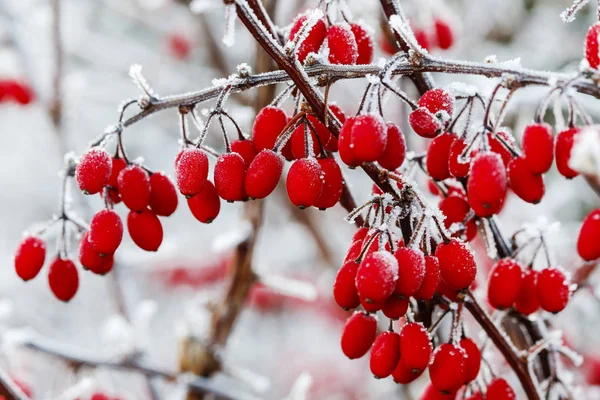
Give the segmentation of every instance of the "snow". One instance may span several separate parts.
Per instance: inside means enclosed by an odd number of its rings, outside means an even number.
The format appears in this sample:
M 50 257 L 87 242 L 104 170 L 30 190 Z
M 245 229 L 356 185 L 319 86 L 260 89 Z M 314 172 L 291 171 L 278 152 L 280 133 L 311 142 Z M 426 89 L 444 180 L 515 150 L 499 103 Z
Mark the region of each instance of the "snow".
M 579 134 L 575 136 L 574 144 L 571 152 L 571 156 L 569 160 L 569 167 L 583 174 L 594 176 L 600 176 L 600 128 L 597 126 L 590 126 L 582 129 Z
M 222 41 L 227 47 L 232 47 L 235 43 L 235 23 L 237 19 L 236 5 L 235 3 L 231 3 L 226 5 L 225 10 L 225 32 Z

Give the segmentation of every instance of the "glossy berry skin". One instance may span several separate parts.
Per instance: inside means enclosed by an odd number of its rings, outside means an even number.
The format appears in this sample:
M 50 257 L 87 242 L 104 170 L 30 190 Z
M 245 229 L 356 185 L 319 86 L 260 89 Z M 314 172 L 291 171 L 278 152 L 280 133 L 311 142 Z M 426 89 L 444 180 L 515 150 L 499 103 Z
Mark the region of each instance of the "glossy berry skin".
M 140 211 L 144 209 L 149 205 L 151 192 L 150 178 L 148 174 L 142 167 L 135 165 L 131 165 L 120 172 L 118 178 L 118 187 L 120 196 L 124 204 L 132 211 Z
M 502 378 L 494 378 L 490 383 L 487 388 L 486 396 L 486 400 L 513 400 L 517 398 L 515 392 L 507 382 Z
M 463 385 L 466 380 L 466 376 L 465 353 L 463 349 L 458 346 L 449 343 L 445 343 L 434 350 L 432 361 L 429 367 L 429 373 L 432 384 L 437 390 L 445 394 L 449 394 L 454 393 Z
M 358 46 L 354 34 L 348 25 L 332 25 L 327 30 L 326 38 L 328 43 L 329 51 L 328 59 L 331 64 L 351 65 L 356 64 L 358 57 Z
M 127 167 L 127 163 L 123 158 L 117 157 L 112 157 L 112 165 L 111 172 L 106 188 L 108 189 L 108 193 L 110 200 L 113 204 L 117 204 L 121 202 L 120 196 L 118 192 L 118 176 L 122 170 Z
M 305 124 L 300 124 L 294 131 L 291 136 L 290 140 L 292 152 L 294 158 L 299 159 L 317 155 L 319 154 L 319 145 L 317 137 L 313 131 Z M 309 152 L 306 152 L 306 136 L 312 144 L 309 148 Z M 304 131 L 306 126 L 307 132 Z M 312 146 L 312 151 L 310 148 Z
M 284 161 L 283 156 L 272 151 L 266 149 L 259 152 L 246 171 L 245 182 L 245 187 L 246 193 L 250 198 L 261 199 L 266 197 L 275 189 L 283 171 Z
M 166 174 L 159 172 L 155 172 L 150 177 L 150 183 L 151 189 L 149 205 L 150 209 L 159 216 L 169 216 L 173 214 L 177 208 L 178 204 L 178 200 L 177 191 L 174 185 Z
M 48 280 L 50 288 L 56 298 L 64 302 L 67 302 L 72 299 L 78 290 L 79 282 L 78 273 L 74 263 L 70 260 L 57 257 L 50 265 L 48 273 Z
M 470 150 L 470 157 L 465 157 L 464 161 L 461 156 L 467 147 L 467 143 L 463 139 L 457 138 L 452 144 L 450 149 L 449 162 L 449 169 L 450 173 L 453 177 L 460 178 L 464 178 L 469 174 L 471 162 L 472 158 L 476 155 L 477 151 L 472 148 Z
M 591 68 L 597 69 L 600 64 L 599 45 L 598 38 L 600 34 L 600 23 L 596 21 L 589 29 L 586 36 L 585 42 L 584 53 L 587 60 Z
M 91 272 L 99 273 L 96 271 L 104 271 L 107 264 L 111 264 L 112 268 L 113 258 L 112 254 L 103 255 L 97 252 L 94 248 L 89 241 L 89 231 L 84 234 L 80 242 L 79 253 L 79 261 L 82 266 L 86 269 L 93 271 Z
M 252 129 L 252 139 L 255 149 L 259 152 L 264 149 L 272 149 L 277 139 L 288 123 L 288 118 L 284 111 L 280 108 L 272 106 L 266 106 L 256 116 Z
M 186 148 L 180 151 L 175 160 L 175 173 L 176 183 L 180 193 L 186 197 L 190 197 L 200 192 L 207 181 L 209 165 L 207 156 L 203 150 L 195 148 Z
M 418 378 L 423 372 L 422 370 L 415 373 L 412 369 L 409 368 L 404 364 L 402 358 L 398 363 L 392 373 L 392 377 L 395 383 L 400 384 L 407 384 L 412 382 Z
M 426 387 L 421 396 L 419 400 L 456 400 L 455 397 L 456 397 L 454 393 L 450 394 L 446 394 L 440 393 L 430 382 Z
M 105 150 L 98 147 L 94 147 L 85 152 L 81 157 L 75 171 L 75 177 L 81 191 L 87 194 L 95 194 L 100 192 L 108 182 L 110 176 L 112 164 L 111 158 Z
M 455 223 L 463 224 L 471 208 L 468 203 L 463 197 L 456 195 L 450 195 L 441 201 L 438 206 L 439 210 L 447 217 L 444 221 L 444 225 L 448 230 Z M 465 223 L 465 229 L 454 232 L 452 236 L 462 238 L 468 241 L 472 240 L 477 234 L 477 228 L 475 220 L 471 219 Z
M 522 141 L 523 156 L 528 168 L 533 174 L 538 175 L 547 172 L 550 168 L 552 164 L 554 156 L 554 139 L 552 135 L 552 128 L 546 123 L 529 124 L 525 129 L 523 134 Z
M 450 178 L 449 163 L 450 149 L 456 138 L 457 137 L 449 133 L 445 133 L 434 138 L 430 143 L 428 147 L 425 166 L 428 173 L 434 180 L 444 180 Z
M 372 346 L 370 356 L 370 369 L 374 376 L 379 379 L 388 377 L 395 369 L 400 359 L 400 345 L 399 334 L 394 332 L 386 331 L 379 334 L 376 338 Z
M 46 243 L 39 237 L 30 235 L 22 239 L 17 249 L 14 262 L 16 273 L 22 280 L 27 281 L 35 278 L 43 266 L 45 261 L 46 251 Z
M 438 288 L 440 280 L 440 271 L 439 262 L 436 256 L 425 256 L 425 272 L 424 279 L 419 289 L 413 296 L 416 300 L 431 300 Z
M 363 243 L 363 242 L 362 238 L 361 240 L 357 240 L 352 242 L 344 258 L 343 263 L 345 263 L 349 261 L 354 260 L 358 257 L 361 251 Z
M 376 251 L 366 256 L 361 262 L 357 272 L 356 281 L 356 285 L 359 295 L 367 300 L 377 302 L 384 301 L 393 293 L 398 276 L 398 264 L 395 258 L 388 251 Z
M 505 166 L 507 168 L 509 163 L 514 157 L 512 152 L 508 149 L 501 143 L 499 138 L 502 138 L 503 141 L 514 149 L 515 138 L 506 130 L 498 130 L 494 136 L 489 131 L 487 134 L 488 140 L 490 147 L 491 151 L 500 155 Z
M 404 135 L 396 124 L 388 123 L 387 126 L 387 139 L 385 149 L 381 156 L 377 160 L 380 166 L 390 171 L 394 171 L 402 165 L 405 159 L 406 153 L 406 141 Z
M 330 135 L 327 143 L 322 143 L 327 151 L 338 152 L 338 140 L 320 121 L 316 117 L 314 123 L 309 114 L 308 118 L 313 124 L 319 135 L 322 138 L 326 137 L 324 129 L 328 131 Z M 328 107 L 333 114 L 339 121 L 343 125 L 346 120 L 346 116 L 343 110 L 336 104 L 332 104 Z
M 218 215 L 220 211 L 220 199 L 212 182 L 208 181 L 202 191 L 193 197 L 187 200 L 188 206 L 194 217 L 199 221 L 207 224 L 212 222 Z
M 400 247 L 394 254 L 398 264 L 398 279 L 395 288 L 395 293 L 399 294 L 407 298 L 414 295 L 419 289 L 424 280 L 426 271 L 424 254 L 421 250 L 405 247 Z
M 289 170 L 286 181 L 286 185 L 288 196 L 292 204 L 302 209 L 314 205 L 318 199 L 323 189 L 323 183 L 322 176 L 323 172 L 320 165 L 315 158 L 304 158 L 294 161 Z
M 549 267 L 541 271 L 537 277 L 536 290 L 537 295 L 541 308 L 552 313 L 557 313 L 563 310 L 568 303 L 570 297 L 569 282 L 562 270 L 554 267 Z
M 322 20 L 318 20 L 308 33 L 296 52 L 299 62 L 303 63 L 309 53 L 317 53 L 326 37 L 327 32 L 326 23 Z M 290 32 L 289 39 L 293 40 L 300 31 L 304 22 L 307 20 L 307 15 L 302 15 L 295 20 Z
M 222 199 L 230 202 L 237 201 L 241 201 L 246 198 L 245 189 L 245 184 L 246 166 L 243 157 L 236 153 L 230 152 L 219 156 L 215 164 L 214 173 L 214 182 L 217 193 Z
M 371 347 L 376 337 L 377 329 L 377 321 L 375 316 L 360 312 L 357 311 L 347 320 L 342 332 L 341 341 L 341 347 L 344 354 L 350 359 L 356 359 L 365 355 Z
M 365 226 L 358 228 L 353 235 L 351 240 L 352 244 L 354 241 L 360 240 L 364 240 L 368 234 L 370 229 L 367 227 L 363 227 Z
M 405 325 L 400 332 L 400 347 L 401 357 L 405 366 L 410 369 L 419 372 L 425 370 L 430 362 L 432 351 L 432 347 L 428 333 L 422 324 L 414 322 Z
M 514 260 L 509 258 L 503 258 L 495 264 L 489 274 L 488 287 L 488 301 L 493 308 L 500 309 L 506 309 L 512 307 L 516 300 L 520 292 L 523 270 L 520 264 Z
M 360 300 L 355 283 L 356 276 L 359 264 L 352 260 L 344 263 L 337 273 L 333 287 L 333 297 L 337 304 L 342 308 L 347 310 L 357 308 L 360 304 Z
M 536 291 L 538 272 L 530 268 L 523 270 L 523 275 L 519 293 L 514 304 L 514 308 L 519 312 L 526 315 L 529 315 L 538 310 L 540 306 Z
M 409 302 L 408 299 L 402 298 L 400 296 L 393 293 L 390 297 L 387 298 L 381 308 L 381 310 L 385 316 L 391 319 L 395 320 L 399 319 L 405 315 L 408 309 Z
M 91 220 L 90 225 L 88 240 L 93 249 L 98 253 L 102 255 L 108 255 L 113 254 L 120 245 L 123 235 L 123 225 L 120 217 L 114 210 L 104 209 L 97 212 Z
M 385 303 L 384 301 L 375 301 L 359 296 L 361 304 L 361 305 L 365 311 L 371 313 L 375 313 L 381 310 L 383 307 Z
M 530 203 L 535 204 L 539 203 L 545 194 L 545 187 L 544 180 L 542 175 L 534 175 L 528 168 L 524 159 L 519 157 L 512 160 L 508 165 L 507 173 L 511 188 L 515 194 L 523 200 Z
M 457 290 L 461 290 L 470 286 L 475 279 L 477 269 L 473 253 L 466 247 L 465 243 L 453 238 L 447 243 L 441 243 L 436 249 L 435 255 L 438 259 L 440 267 L 440 275 L 442 280 L 452 289 Z
M 343 189 L 343 176 L 337 161 L 333 158 L 317 159 L 322 171 L 322 190 L 318 198 L 314 204 L 314 206 L 322 210 L 333 207 L 340 200 Z
M 246 170 L 257 154 L 257 152 L 252 141 L 250 140 L 233 140 L 230 145 L 232 152 L 240 155 L 244 160 L 245 166 Z
M 507 189 L 507 180 L 506 171 L 501 158 L 498 154 L 491 152 L 481 152 L 475 156 L 471 163 L 470 173 L 467 188 L 469 203 L 476 215 L 480 217 L 488 217 L 498 213 L 504 201 Z
M 600 235 L 600 209 L 595 209 L 588 214 L 584 220 L 578 236 L 577 246 L 577 250 L 580 257 L 587 261 L 592 261 L 600 258 L 600 245 L 599 241 Z
M 579 175 L 579 173 L 569 167 L 569 162 L 575 138 L 580 130 L 577 126 L 563 131 L 562 131 L 557 134 L 555 142 L 555 151 L 556 165 L 559 173 L 569 180 Z
M 434 22 L 434 28 L 437 41 L 438 48 L 445 50 L 449 49 L 453 45 L 454 41 L 454 34 L 450 25 L 448 22 L 441 19 L 436 18 Z
M 409 114 L 409 123 L 414 132 L 425 138 L 433 138 L 443 131 L 443 125 L 434 114 L 425 107 L 418 107 Z
M 354 155 L 361 162 L 377 161 L 379 158 L 384 156 L 387 142 L 387 127 L 383 120 L 380 116 L 373 114 L 363 114 L 355 118 L 352 127 L 350 140 Z
M 127 226 L 129 234 L 131 238 L 137 246 L 146 251 L 157 251 L 161 244 L 163 239 L 163 229 L 159 219 L 150 209 L 145 209 L 140 212 L 130 211 L 127 220 Z
M 465 376 L 466 378 L 464 383 L 468 383 L 475 380 L 479 372 L 481 364 L 481 353 L 478 347 L 472 339 L 468 338 L 462 338 L 459 343 L 460 346 L 464 351 L 466 355 L 465 362 Z
M 366 28 L 360 24 L 356 23 L 351 23 L 350 27 L 355 39 L 357 46 L 358 56 L 356 62 L 356 64 L 362 65 L 371 63 L 373 58 L 373 40 L 372 36 Z
M 357 156 L 355 155 L 354 148 L 352 145 L 351 138 L 353 127 L 357 117 L 349 117 L 342 126 L 340 133 L 338 137 L 338 145 L 339 153 L 340 157 L 345 164 L 352 168 L 358 166 L 361 162 Z

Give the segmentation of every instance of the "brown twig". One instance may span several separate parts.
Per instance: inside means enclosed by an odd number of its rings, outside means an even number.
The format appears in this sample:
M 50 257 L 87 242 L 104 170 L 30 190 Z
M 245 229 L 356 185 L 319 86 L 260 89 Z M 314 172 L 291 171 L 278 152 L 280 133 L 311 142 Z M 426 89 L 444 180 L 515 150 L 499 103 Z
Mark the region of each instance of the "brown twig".
M 64 57 L 63 46 L 61 34 L 61 0 L 52 0 L 53 32 L 54 55 L 55 59 L 53 82 L 53 91 L 48 110 L 52 121 L 59 135 L 61 135 L 62 115 L 62 85 Z

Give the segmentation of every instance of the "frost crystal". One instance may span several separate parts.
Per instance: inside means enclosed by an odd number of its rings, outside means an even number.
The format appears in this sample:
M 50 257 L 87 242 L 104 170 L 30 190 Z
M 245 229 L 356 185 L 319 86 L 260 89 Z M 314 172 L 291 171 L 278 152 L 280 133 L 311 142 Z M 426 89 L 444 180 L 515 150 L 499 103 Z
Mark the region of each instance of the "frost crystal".
M 158 96 L 153 90 L 147 82 L 145 78 L 142 74 L 142 66 L 139 64 L 134 64 L 130 67 L 129 74 L 130 76 L 139 89 L 145 93 L 149 98 L 157 98 Z
M 568 23 L 572 22 L 574 21 L 576 17 L 576 13 L 584 7 L 589 1 L 590 0 L 575 0 L 571 7 L 568 8 L 561 13 L 560 16 L 563 22 Z
M 232 47 L 235 43 L 235 23 L 237 19 L 236 6 L 234 3 L 231 3 L 226 6 L 225 13 L 225 32 L 222 41 L 227 47 Z

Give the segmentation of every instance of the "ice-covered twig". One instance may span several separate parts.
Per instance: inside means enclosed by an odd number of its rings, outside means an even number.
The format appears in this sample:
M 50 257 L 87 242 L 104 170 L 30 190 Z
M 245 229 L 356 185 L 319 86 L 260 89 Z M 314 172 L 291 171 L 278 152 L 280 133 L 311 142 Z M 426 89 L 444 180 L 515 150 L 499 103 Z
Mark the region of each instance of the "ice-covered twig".
M 571 6 L 565 10 L 560 14 L 561 19 L 566 23 L 573 22 L 575 19 L 577 12 L 581 10 L 585 5 L 589 3 L 589 0 L 575 0 Z

